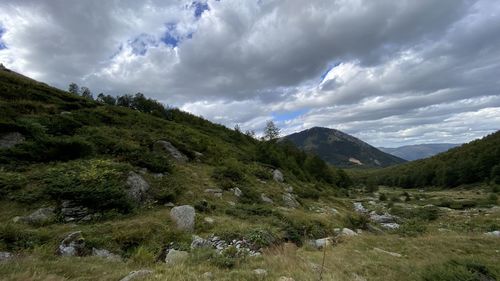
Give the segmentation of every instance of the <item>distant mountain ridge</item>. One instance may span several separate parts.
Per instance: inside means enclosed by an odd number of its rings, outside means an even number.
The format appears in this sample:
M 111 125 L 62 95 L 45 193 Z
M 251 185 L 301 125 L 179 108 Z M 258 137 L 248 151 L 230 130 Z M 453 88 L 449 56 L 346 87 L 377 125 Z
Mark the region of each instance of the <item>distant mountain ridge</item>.
M 308 152 L 316 154 L 325 161 L 333 165 L 341 167 L 385 167 L 406 162 L 405 160 L 384 152 L 350 135 L 334 129 L 319 127 L 314 127 L 309 129 L 283 137 L 284 140 L 289 140 L 298 147 Z
M 406 160 L 411 161 L 430 157 L 458 146 L 461 144 L 445 143 L 429 143 L 427 144 L 410 145 L 392 148 L 378 147 L 382 151 L 393 155 Z

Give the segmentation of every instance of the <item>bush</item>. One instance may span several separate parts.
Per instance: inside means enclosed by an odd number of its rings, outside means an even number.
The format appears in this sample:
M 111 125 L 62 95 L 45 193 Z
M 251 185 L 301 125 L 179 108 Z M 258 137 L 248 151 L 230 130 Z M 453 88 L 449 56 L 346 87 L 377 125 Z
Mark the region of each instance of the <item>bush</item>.
M 468 261 L 450 260 L 450 261 L 443 263 L 435 265 L 431 265 L 426 268 L 421 274 L 422 279 L 425 281 L 482 281 L 497 280 L 495 274 L 489 270 L 486 266 L 478 262 L 474 261 Z
M 427 229 L 424 223 L 420 220 L 415 219 L 411 219 L 404 223 L 397 229 L 397 233 L 401 235 L 402 236 L 410 237 L 414 237 L 422 234 L 426 232 Z
M 199 201 L 194 204 L 194 208 L 198 211 L 203 213 L 207 213 L 211 212 L 215 210 L 216 206 L 212 204 L 205 200 L 200 200 L 202 201 Z
M 240 265 L 246 258 L 247 256 L 244 251 L 238 251 L 237 247 L 231 246 L 224 250 L 219 254 L 213 254 L 210 258 L 210 262 L 216 266 L 222 268 L 233 268 Z
M 132 164 L 141 167 L 146 168 L 150 171 L 156 173 L 160 173 L 171 172 L 173 168 L 172 164 L 166 156 L 162 154 L 148 151 L 136 151 L 131 153 L 126 156 L 127 160 Z
M 348 215 L 343 219 L 345 228 L 349 228 L 354 230 L 359 229 L 367 229 L 367 226 L 370 221 L 367 215 L 359 214 L 355 214 L 351 215 Z
M 0 249 L 3 249 L 11 251 L 16 251 L 24 249 L 30 248 L 47 243 L 52 237 L 47 233 L 40 230 L 30 230 L 26 229 L 21 226 L 10 223 L 7 223 L 0 225 Z
M 387 196 L 383 193 L 382 192 L 379 196 L 379 200 L 382 201 L 386 201 L 387 200 Z
M 2 172 L 1 174 L 0 172 L 0 199 L 2 199 L 7 195 L 14 191 L 21 189 L 22 187 L 26 185 L 27 181 L 26 177 L 24 175 L 17 173 Z
M 245 178 L 245 172 L 244 174 L 245 167 L 241 163 L 234 159 L 228 159 L 219 166 L 214 169 L 212 177 L 220 182 L 223 186 L 223 188 L 227 189 L 235 187 L 235 183 L 241 183 Z
M 276 238 L 272 233 L 271 231 L 263 229 L 254 229 L 249 232 L 249 233 L 245 235 L 245 238 L 258 248 L 268 247 L 276 242 Z

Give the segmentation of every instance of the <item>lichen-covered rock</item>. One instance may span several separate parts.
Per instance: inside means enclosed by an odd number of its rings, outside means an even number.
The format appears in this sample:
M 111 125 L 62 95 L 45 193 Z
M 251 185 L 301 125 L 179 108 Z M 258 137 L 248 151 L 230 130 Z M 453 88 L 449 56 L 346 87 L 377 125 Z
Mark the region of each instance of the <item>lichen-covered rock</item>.
M 265 194 L 262 193 L 261 196 L 261 200 L 262 202 L 272 204 L 273 202 L 273 200 L 265 195 Z
M 209 248 L 212 246 L 210 242 L 208 240 L 194 234 L 192 238 L 191 249 L 202 248 Z
M 149 270 L 140 270 L 136 271 L 133 271 L 131 272 L 126 276 L 119 281 L 129 281 L 136 280 L 136 279 L 144 277 L 153 273 L 153 271 Z
M 343 228 L 341 231 L 340 235 L 343 236 L 357 236 L 358 234 L 354 231 L 348 228 Z
M 143 177 L 136 173 L 131 171 L 128 176 L 126 183 L 128 187 L 127 192 L 128 197 L 138 203 L 143 203 L 147 198 L 148 197 L 149 185 L 144 179 Z
M 241 197 L 243 194 L 243 192 L 237 187 L 236 186 L 233 190 L 234 195 L 237 197 Z
M 55 214 L 54 212 L 55 208 L 51 207 L 47 207 L 49 208 L 41 208 L 37 210 L 29 215 L 25 217 L 21 217 L 19 220 L 26 223 L 34 225 L 39 225 L 48 223 L 54 220 L 55 218 Z
M 89 209 L 86 207 L 77 204 L 72 201 L 68 200 L 64 200 L 61 204 L 60 213 L 63 218 L 64 222 L 70 222 L 87 221 L 91 219 L 92 217 L 89 213 Z
M 260 279 L 264 279 L 268 274 L 267 270 L 260 268 L 253 270 L 253 272 L 256 276 L 256 277 Z
M 169 142 L 167 141 L 160 140 L 155 143 L 155 147 L 158 147 L 169 153 L 170 156 L 178 162 L 183 163 L 189 161 L 188 157 L 181 152 Z
M 166 256 L 165 261 L 166 264 L 173 265 L 181 263 L 187 260 L 188 256 L 189 256 L 188 252 L 184 251 L 180 251 L 173 249 L 171 249 Z
M 81 231 L 77 231 L 77 232 L 70 233 L 59 245 L 57 250 L 57 254 L 63 256 L 83 256 L 85 253 L 85 241 L 81 233 Z
M 296 208 L 300 207 L 300 203 L 296 200 L 294 195 L 290 193 L 286 193 L 282 195 L 282 198 L 285 206 L 289 208 Z
M 354 210 L 358 213 L 367 213 L 368 211 L 363 205 L 361 202 L 355 202 L 353 203 L 354 207 Z
M 284 177 L 281 171 L 277 169 L 276 168 L 273 172 L 273 179 L 277 182 L 282 182 L 284 181 Z
M 0 262 L 4 262 L 9 260 L 13 258 L 13 255 L 9 252 L 0 252 Z
M 9 133 L 0 135 L 0 149 L 3 148 L 10 148 L 25 141 L 25 138 L 21 133 L 17 132 L 11 132 Z
M 178 206 L 171 209 L 170 214 L 171 219 L 175 222 L 178 229 L 181 230 L 191 232 L 194 230 L 195 220 L 195 210 L 192 206 L 188 205 L 184 205 L 182 206 Z

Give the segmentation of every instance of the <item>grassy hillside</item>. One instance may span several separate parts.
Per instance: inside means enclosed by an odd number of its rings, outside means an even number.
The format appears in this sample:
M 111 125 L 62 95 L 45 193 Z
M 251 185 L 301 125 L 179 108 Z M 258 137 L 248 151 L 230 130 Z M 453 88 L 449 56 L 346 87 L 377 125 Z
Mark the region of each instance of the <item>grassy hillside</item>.
M 325 161 L 333 165 L 341 167 L 361 167 L 365 168 L 374 167 L 384 167 L 397 164 L 404 163 L 405 160 L 384 152 L 356 138 L 337 130 L 327 128 L 316 127 L 286 136 L 284 139 L 290 141 L 302 149 L 315 154 Z

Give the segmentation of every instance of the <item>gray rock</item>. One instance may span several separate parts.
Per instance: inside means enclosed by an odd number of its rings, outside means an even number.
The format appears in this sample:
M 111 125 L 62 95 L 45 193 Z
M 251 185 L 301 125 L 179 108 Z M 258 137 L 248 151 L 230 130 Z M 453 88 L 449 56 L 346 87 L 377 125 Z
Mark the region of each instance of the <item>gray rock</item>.
M 496 230 L 494 231 L 493 231 L 485 233 L 485 235 L 493 237 L 500 237 L 500 230 Z
M 175 204 L 171 202 L 167 202 L 169 203 L 165 203 L 164 206 L 167 207 L 175 207 Z
M 208 193 L 214 196 L 214 197 L 221 198 L 222 196 L 223 190 L 221 189 L 205 189 L 205 193 Z
M 276 168 L 273 172 L 273 179 L 277 182 L 282 182 L 284 181 L 284 177 L 281 171 L 277 169 Z
M 0 252 L 0 262 L 4 262 L 9 260 L 13 258 L 13 255 L 9 252 Z
M 397 229 L 401 226 L 397 223 L 381 223 L 380 225 L 384 228 L 392 230 Z
M 233 190 L 235 196 L 237 197 L 241 197 L 243 194 L 243 192 L 237 187 L 236 186 Z
M 72 201 L 68 200 L 64 200 L 61 204 L 60 214 L 65 222 L 73 222 L 89 220 L 93 217 L 89 215 L 89 209 L 86 207 L 82 207 L 84 206 L 77 205 Z
M 131 171 L 128 176 L 126 183 L 128 187 L 127 192 L 128 197 L 138 203 L 140 203 L 144 202 L 147 198 L 149 187 L 150 189 L 149 184 L 145 181 L 143 177 L 136 173 Z
M 352 230 L 348 228 L 343 228 L 340 234 L 342 236 L 357 236 L 358 234 Z
M 121 260 L 121 256 L 114 254 L 109 251 L 105 249 L 99 249 L 93 248 L 92 251 L 92 255 L 95 256 L 104 258 L 110 260 L 115 261 L 119 261 Z
M 209 224 L 212 224 L 216 221 L 214 219 L 209 217 L 206 217 L 205 216 L 204 221 Z
M 314 242 L 314 247 L 317 249 L 322 249 L 323 247 L 332 245 L 332 238 L 330 237 L 326 237 L 328 238 L 324 238 L 313 240 Z
M 212 246 L 210 242 L 208 240 L 196 235 L 193 235 L 192 237 L 192 241 L 191 246 L 190 244 L 191 249 L 204 248 L 209 248 Z
M 189 160 L 187 156 L 182 153 L 168 141 L 158 141 L 155 143 L 155 147 L 158 147 L 165 151 L 169 153 L 169 155 L 173 158 L 178 162 L 183 163 L 188 161 Z
M 85 253 L 85 241 L 81 233 L 81 231 L 77 231 L 77 232 L 70 233 L 61 243 L 58 248 L 57 253 L 62 256 L 83 256 Z
M 139 271 L 134 271 L 130 272 L 127 276 L 121 279 L 120 281 L 130 281 L 138 279 L 144 277 L 153 273 L 153 271 L 149 270 L 137 270 Z
M 181 230 L 190 232 L 194 231 L 195 217 L 195 210 L 192 206 L 188 205 L 184 205 L 182 206 L 178 206 L 171 209 L 170 214 L 171 219 L 175 222 L 178 229 Z
M 265 278 L 268 274 L 267 270 L 260 268 L 253 270 L 253 273 L 259 278 Z
M 265 195 L 263 192 L 261 195 L 261 201 L 265 203 L 269 203 L 272 204 L 273 202 L 273 200 Z
M 374 248 L 372 249 L 378 252 L 390 255 L 396 257 L 402 257 L 402 255 L 398 253 L 391 252 L 378 248 Z
M 213 280 L 214 277 L 212 272 L 206 272 L 204 273 L 203 273 L 201 277 L 206 280 Z
M 355 202 L 353 203 L 354 207 L 354 210 L 359 213 L 367 213 L 368 211 L 362 204 L 361 202 Z
M 286 193 L 282 195 L 282 197 L 283 201 L 286 207 L 292 208 L 296 208 L 300 207 L 300 203 L 296 200 L 293 194 L 289 193 Z
M 292 186 L 288 185 L 286 186 L 285 187 L 285 191 L 288 193 L 293 193 L 293 189 L 294 190 Z
M 173 249 L 171 249 L 166 256 L 165 261 L 166 264 L 173 265 L 181 263 L 187 260 L 188 256 L 189 256 L 188 252 L 184 251 L 180 251 Z
M 30 224 L 37 225 L 48 223 L 54 220 L 55 220 L 55 214 L 54 212 L 55 208 L 51 207 L 47 207 L 49 208 L 41 208 L 32 213 L 28 216 L 19 218 L 22 221 Z
M 12 132 L 10 133 L 4 134 L 0 136 L 0 148 L 10 148 L 25 141 L 25 138 L 21 133 L 17 132 Z
M 388 213 L 385 213 L 381 215 L 379 215 L 374 212 L 373 211 L 370 215 L 370 220 L 377 223 L 392 223 L 396 222 L 396 218 Z

